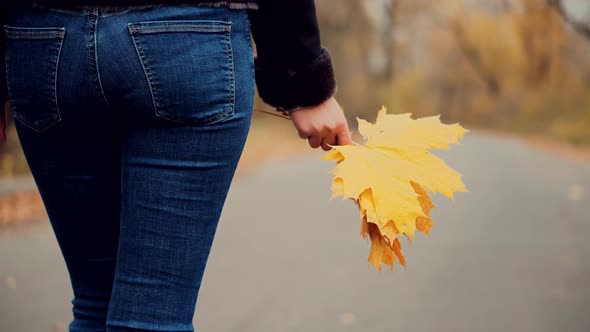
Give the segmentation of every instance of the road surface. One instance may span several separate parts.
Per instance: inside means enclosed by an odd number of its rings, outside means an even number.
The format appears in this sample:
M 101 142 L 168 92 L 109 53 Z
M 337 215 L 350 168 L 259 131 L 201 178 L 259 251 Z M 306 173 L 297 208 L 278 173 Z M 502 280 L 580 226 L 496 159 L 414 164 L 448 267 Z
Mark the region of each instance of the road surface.
M 470 133 L 462 145 L 440 154 L 454 168 L 463 173 L 469 193 L 457 195 L 454 203 L 443 197 L 435 197 L 436 208 L 432 212 L 435 225 L 429 238 L 419 235 L 411 245 L 404 245 L 408 267 L 378 273 L 366 262 L 370 245 L 358 235 L 360 222 L 353 201 L 328 200 L 331 163 L 318 160 L 320 152 L 303 158 L 270 163 L 237 179 L 232 186 L 219 227 L 198 303 L 195 319 L 198 332 L 328 332 L 343 331 L 466 332 L 477 331 L 590 332 L 590 162 L 577 161 L 531 148 L 517 140 Z M 22 332 L 63 331 L 70 318 L 71 291 L 64 264 L 49 227 L 46 223 L 15 235 L 0 235 L 0 331 Z

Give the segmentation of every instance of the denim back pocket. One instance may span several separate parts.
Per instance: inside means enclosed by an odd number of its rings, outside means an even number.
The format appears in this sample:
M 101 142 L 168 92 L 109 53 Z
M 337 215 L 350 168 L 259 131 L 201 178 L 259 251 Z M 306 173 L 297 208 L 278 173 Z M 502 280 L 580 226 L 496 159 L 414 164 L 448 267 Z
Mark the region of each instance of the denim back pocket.
M 57 85 L 58 67 L 61 50 L 65 34 L 65 27 L 14 27 L 5 25 L 6 41 L 6 73 L 8 92 L 14 119 L 26 126 L 38 132 L 44 131 L 61 120 L 57 100 Z
M 200 125 L 207 125 L 227 119 L 234 114 L 234 78 L 233 57 L 231 43 L 231 24 L 227 22 L 196 20 L 179 20 L 177 21 L 158 21 L 129 23 L 129 29 L 151 90 L 156 115 L 170 121 Z

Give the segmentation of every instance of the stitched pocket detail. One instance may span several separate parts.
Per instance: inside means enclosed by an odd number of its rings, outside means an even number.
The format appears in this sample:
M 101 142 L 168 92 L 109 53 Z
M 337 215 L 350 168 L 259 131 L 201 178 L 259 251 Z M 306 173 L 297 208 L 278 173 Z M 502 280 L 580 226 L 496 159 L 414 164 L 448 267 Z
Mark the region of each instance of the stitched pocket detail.
M 174 21 L 156 21 L 129 23 L 128 27 L 149 85 L 156 116 L 170 121 L 198 125 L 209 125 L 231 117 L 234 113 L 235 87 L 233 56 L 231 41 L 231 23 L 220 21 L 192 20 L 176 20 Z
M 40 133 L 61 121 L 57 97 L 57 83 L 59 62 L 65 34 L 65 27 L 17 27 L 5 25 L 4 27 L 6 38 L 6 72 L 8 92 L 13 116 L 16 121 Z

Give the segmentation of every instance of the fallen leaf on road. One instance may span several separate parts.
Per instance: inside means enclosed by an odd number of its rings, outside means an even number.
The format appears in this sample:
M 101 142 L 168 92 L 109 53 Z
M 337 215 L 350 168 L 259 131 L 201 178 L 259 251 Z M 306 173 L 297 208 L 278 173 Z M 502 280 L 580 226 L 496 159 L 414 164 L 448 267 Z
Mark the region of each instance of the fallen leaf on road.
M 353 324 L 356 318 L 355 314 L 351 313 L 341 313 L 339 316 L 339 322 L 341 326 L 349 326 Z
M 357 118 L 359 131 L 366 141 L 364 145 L 355 145 L 335 146 L 323 156 L 323 160 L 336 161 L 337 165 L 331 172 L 334 176 L 331 188 L 333 198 L 341 195 L 343 199 L 353 199 L 359 208 L 361 221 L 361 236 L 371 239 L 369 262 L 380 271 L 383 263 L 393 269 L 394 260 L 405 266 L 405 261 L 398 235 L 404 235 L 409 239 L 414 239 L 416 229 L 428 235 L 433 224 L 429 212 L 434 207 L 427 193 L 441 193 L 452 200 L 455 192 L 467 192 L 459 173 L 447 166 L 445 162 L 427 150 L 432 149 L 448 149 L 450 144 L 459 144 L 459 139 L 468 131 L 458 124 L 448 125 L 442 124 L 438 116 L 413 119 L 410 114 L 387 114 L 385 107 L 379 111 L 375 125 Z
M 5 276 L 3 282 L 5 288 L 12 289 L 16 289 L 17 285 L 17 282 L 15 277 L 13 276 Z
M 583 198 L 584 194 L 584 187 L 578 184 L 573 184 L 568 187 L 568 199 L 571 201 L 579 201 Z
M 67 332 L 68 330 L 68 326 L 65 322 L 59 321 L 58 321 L 53 324 L 53 332 Z

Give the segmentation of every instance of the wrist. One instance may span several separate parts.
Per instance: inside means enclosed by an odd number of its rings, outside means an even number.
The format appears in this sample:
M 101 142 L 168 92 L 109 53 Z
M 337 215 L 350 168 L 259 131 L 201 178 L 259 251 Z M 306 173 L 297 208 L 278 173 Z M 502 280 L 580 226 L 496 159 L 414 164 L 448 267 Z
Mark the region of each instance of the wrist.
M 277 107 L 276 110 L 284 115 L 289 115 L 289 113 L 305 108 L 306 107 L 296 106 L 294 107 L 287 108 L 281 107 Z
M 320 107 L 325 104 L 329 103 L 330 101 L 335 99 L 334 96 L 331 96 L 317 104 L 306 106 L 297 106 L 289 108 L 281 107 L 277 107 L 276 110 L 280 112 L 284 115 L 289 115 L 289 113 L 294 112 L 300 110 L 314 108 Z

